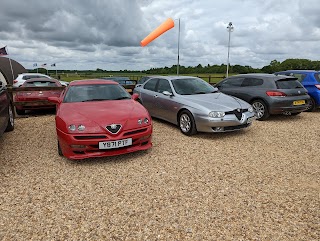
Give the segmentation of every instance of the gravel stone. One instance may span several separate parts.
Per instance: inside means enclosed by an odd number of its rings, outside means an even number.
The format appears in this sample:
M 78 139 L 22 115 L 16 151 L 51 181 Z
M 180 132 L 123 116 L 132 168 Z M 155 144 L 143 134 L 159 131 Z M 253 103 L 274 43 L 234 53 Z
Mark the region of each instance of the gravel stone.
M 201 133 L 191 137 L 184 136 L 176 126 L 154 119 L 153 147 L 151 150 L 113 157 L 100 158 L 74 161 L 58 156 L 54 116 L 41 114 L 27 118 L 16 118 L 15 131 L 4 134 L 0 141 L 0 240 L 309 240 L 320 240 L 320 159 L 318 151 L 320 140 L 318 131 L 319 121 L 319 111 L 295 116 L 273 116 L 268 120 L 263 122 L 255 121 L 250 128 L 238 132 L 209 134 Z

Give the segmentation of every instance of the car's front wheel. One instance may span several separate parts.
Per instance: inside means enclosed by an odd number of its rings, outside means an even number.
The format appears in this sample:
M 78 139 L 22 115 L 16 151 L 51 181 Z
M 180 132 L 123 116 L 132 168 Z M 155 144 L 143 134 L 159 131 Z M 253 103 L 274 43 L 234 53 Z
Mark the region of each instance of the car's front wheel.
M 189 136 L 193 135 L 197 133 L 197 131 L 195 123 L 193 116 L 189 111 L 185 110 L 181 112 L 179 116 L 179 127 L 182 133 Z
M 257 120 L 263 120 L 267 119 L 270 115 L 268 109 L 268 108 L 265 102 L 261 100 L 256 100 L 252 102 L 252 106 L 256 112 L 257 118 Z
M 25 114 L 25 110 L 16 109 L 16 113 L 19 115 L 24 115 Z
M 14 129 L 14 117 L 13 110 L 11 105 L 9 105 L 8 109 L 8 113 L 9 117 L 6 129 L 5 131 L 7 132 L 15 130 Z

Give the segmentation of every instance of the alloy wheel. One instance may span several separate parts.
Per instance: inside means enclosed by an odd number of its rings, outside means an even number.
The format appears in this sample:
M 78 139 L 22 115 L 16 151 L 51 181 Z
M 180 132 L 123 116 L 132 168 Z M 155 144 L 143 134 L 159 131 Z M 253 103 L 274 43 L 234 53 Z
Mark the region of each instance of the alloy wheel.
M 180 127 L 183 132 L 188 132 L 190 130 L 191 126 L 191 121 L 190 117 L 186 114 L 182 114 L 180 117 Z
M 258 119 L 262 118 L 265 112 L 265 107 L 262 103 L 257 101 L 258 102 L 254 102 L 252 105 L 255 110 L 257 114 Z

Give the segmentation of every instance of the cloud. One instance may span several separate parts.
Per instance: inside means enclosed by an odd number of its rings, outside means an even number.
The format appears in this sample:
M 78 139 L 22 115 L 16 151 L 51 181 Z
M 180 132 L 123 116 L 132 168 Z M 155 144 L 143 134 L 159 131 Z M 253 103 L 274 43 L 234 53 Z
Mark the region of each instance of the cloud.
M 0 45 L 7 45 L 12 58 L 20 62 L 27 68 L 31 68 L 34 62 L 53 62 L 62 68 L 73 69 L 94 69 L 98 68 L 114 70 L 126 69 L 141 70 L 153 67 L 170 66 L 177 63 L 178 21 L 180 17 L 180 64 L 185 66 L 208 65 L 226 63 L 228 40 L 227 24 L 232 21 L 235 29 L 231 34 L 231 41 L 230 60 L 231 64 L 250 65 L 254 67 L 261 67 L 268 64 L 274 59 L 282 61 L 288 58 L 308 58 L 316 61 L 320 55 L 318 48 L 320 33 L 320 6 L 316 0 L 270 0 L 266 1 L 242 0 L 238 1 L 182 0 L 175 1 L 169 0 L 156 1 L 150 0 L 110 0 L 106 1 L 96 0 L 86 1 L 70 0 L 40 1 L 2 0 L 0 11 L 0 23 L 7 23 L 0 26 Z M 144 48 L 140 47 L 140 41 L 170 16 L 175 20 L 176 27 L 164 34 Z

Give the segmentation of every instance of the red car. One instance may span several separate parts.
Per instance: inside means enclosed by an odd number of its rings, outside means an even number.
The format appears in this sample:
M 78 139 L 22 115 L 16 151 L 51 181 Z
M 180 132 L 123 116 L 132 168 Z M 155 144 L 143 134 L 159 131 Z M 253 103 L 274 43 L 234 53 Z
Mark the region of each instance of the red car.
M 14 98 L 14 102 L 28 102 L 23 105 L 16 105 L 16 111 L 18 115 L 24 115 L 26 110 L 51 109 L 55 109 L 55 104 L 48 101 L 48 97 L 59 97 L 63 89 L 59 90 L 43 90 L 21 91 L 17 92 Z M 62 87 L 61 83 L 57 79 L 39 78 L 36 78 L 27 80 L 23 83 L 21 87 L 39 87 L 39 89 L 42 87 Z
M 60 97 L 49 97 L 49 101 L 53 102 L 57 104 L 57 110 L 55 119 L 58 142 L 58 153 L 70 159 L 81 159 L 93 157 L 111 156 L 133 152 L 141 150 L 146 150 L 152 147 L 151 137 L 152 135 L 152 121 L 148 112 L 141 104 L 136 101 L 138 97 L 137 93 L 131 96 L 121 85 L 113 81 L 112 80 L 80 80 L 71 82 Z

